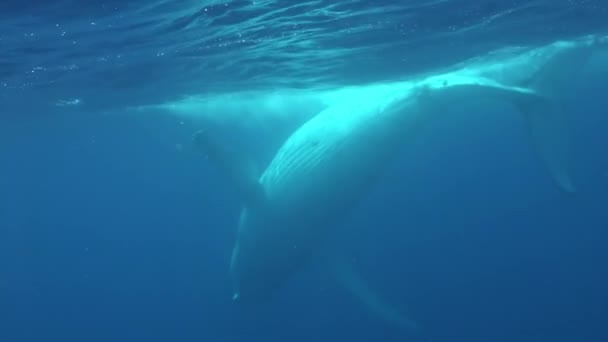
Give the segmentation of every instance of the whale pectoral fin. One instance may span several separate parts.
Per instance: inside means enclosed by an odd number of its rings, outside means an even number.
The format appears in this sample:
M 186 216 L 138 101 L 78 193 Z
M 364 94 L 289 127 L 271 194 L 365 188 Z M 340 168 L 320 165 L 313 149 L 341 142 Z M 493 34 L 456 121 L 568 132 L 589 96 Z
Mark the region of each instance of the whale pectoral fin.
M 206 130 L 199 130 L 193 136 L 193 144 L 200 150 L 225 173 L 240 193 L 246 206 L 253 206 L 257 205 L 265 199 L 264 189 L 259 182 L 255 163 L 249 158 L 241 153 L 222 145 L 216 140 Z
M 571 128 L 567 111 L 563 109 L 567 106 L 562 104 L 560 100 L 552 96 L 547 96 L 533 88 L 526 88 L 506 86 L 498 84 L 485 85 L 480 88 L 489 97 L 498 97 L 514 105 L 523 115 L 528 129 L 532 144 L 538 157 L 542 162 L 558 188 L 567 193 L 573 193 L 577 190 L 571 176 L 572 164 Z
M 517 104 L 519 108 L 524 114 L 532 142 L 537 154 L 544 164 L 553 179 L 560 189 L 568 193 L 574 193 L 576 190 L 571 174 L 572 170 L 572 158 L 571 133 L 569 121 L 565 110 L 552 101 L 544 98 L 537 98 L 518 101 Z
M 521 98 L 516 102 L 520 110 L 524 113 L 532 140 L 537 152 L 549 171 L 557 185 L 566 192 L 571 193 L 575 192 L 576 188 L 572 180 L 572 169 L 573 155 L 570 118 L 563 99 L 572 92 L 578 77 L 591 58 L 593 49 L 586 46 L 578 47 L 564 47 L 541 66 L 529 80 L 519 86 L 527 87 L 535 96 Z
M 389 323 L 394 324 L 402 328 L 413 330 L 417 328 L 417 324 L 391 305 L 381 298 L 381 296 L 370 287 L 368 283 L 364 280 L 353 261 L 349 260 L 342 256 L 340 257 L 334 256 L 330 261 L 332 272 L 338 282 L 349 292 L 353 295 L 371 312 Z

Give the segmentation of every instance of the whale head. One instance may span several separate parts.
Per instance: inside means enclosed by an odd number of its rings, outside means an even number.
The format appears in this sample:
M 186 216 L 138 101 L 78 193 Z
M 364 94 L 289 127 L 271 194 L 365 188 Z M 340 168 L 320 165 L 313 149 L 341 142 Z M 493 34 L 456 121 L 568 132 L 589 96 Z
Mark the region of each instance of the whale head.
M 254 304 L 268 300 L 274 295 L 284 282 L 285 278 L 286 270 L 281 268 L 279 263 L 265 262 L 251 252 L 247 252 L 247 248 L 241 248 L 238 243 L 233 249 L 231 263 L 231 273 L 233 284 L 233 302 L 240 304 Z
M 230 265 L 230 270 L 233 286 L 233 301 L 241 303 L 252 303 L 269 300 L 278 292 L 297 270 L 301 269 L 317 246 L 318 242 L 317 237 L 310 233 L 308 222 L 300 223 L 293 221 L 289 214 L 283 215 L 284 211 L 268 213 L 263 210 L 244 209 L 239 224 L 238 238 L 233 248 Z

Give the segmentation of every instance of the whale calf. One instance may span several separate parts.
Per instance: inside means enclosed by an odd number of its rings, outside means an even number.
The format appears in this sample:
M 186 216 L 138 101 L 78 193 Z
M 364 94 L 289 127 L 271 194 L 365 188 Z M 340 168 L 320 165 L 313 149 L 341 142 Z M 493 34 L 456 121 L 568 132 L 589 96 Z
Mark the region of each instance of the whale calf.
M 407 81 L 348 88 L 324 95 L 330 105 L 296 129 L 283 143 L 265 169 L 259 175 L 252 171 L 251 162 L 225 148 L 203 130 L 195 134 L 194 143 L 214 162 L 223 168 L 241 192 L 244 204 L 239 221 L 237 239 L 233 249 L 230 266 L 234 287 L 234 298 L 239 301 L 252 301 L 270 296 L 307 262 L 332 230 L 374 183 L 401 148 L 409 144 L 436 118 L 446 115 L 445 107 L 480 98 L 510 103 L 525 116 L 534 146 L 556 184 L 566 192 L 576 191 L 569 170 L 570 158 L 568 128 L 563 122 L 564 114 L 558 98 L 562 92 L 567 91 L 578 68 L 586 62 L 592 43 L 581 41 L 570 44 L 557 43 L 503 60 L 499 59 L 490 63 L 465 65 L 448 72 L 420 77 Z

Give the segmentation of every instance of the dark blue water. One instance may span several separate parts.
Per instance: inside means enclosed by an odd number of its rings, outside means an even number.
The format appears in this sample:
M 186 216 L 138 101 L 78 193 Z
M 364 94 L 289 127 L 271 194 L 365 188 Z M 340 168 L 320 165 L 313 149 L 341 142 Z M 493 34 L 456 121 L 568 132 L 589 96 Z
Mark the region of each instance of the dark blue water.
M 573 92 L 578 193 L 569 197 L 554 188 L 530 150 L 519 118 L 498 113 L 492 121 L 480 113 L 463 122 L 445 120 L 419 142 L 419 148 L 399 157 L 343 224 L 353 230 L 344 243 L 370 283 L 420 325 L 416 332 L 397 328 L 369 313 L 315 264 L 298 274 L 272 301 L 252 310 L 233 305 L 228 265 L 241 204 L 235 191 L 221 174 L 187 145 L 196 127 L 172 115 L 128 111 L 132 107 L 178 100 L 184 96 L 247 90 L 305 89 L 389 81 L 420 72 L 429 72 L 504 46 L 534 46 L 587 34 L 607 34 L 608 4 L 603 1 L 307 1 L 88 1 L 45 2 L 5 1 L 0 4 L 0 341 L 288 341 L 608 341 L 608 300 L 608 249 L 608 150 L 605 81 L 582 81 Z M 233 137 L 228 130 L 228 139 L 241 139 L 253 149 L 265 150 L 272 137 Z

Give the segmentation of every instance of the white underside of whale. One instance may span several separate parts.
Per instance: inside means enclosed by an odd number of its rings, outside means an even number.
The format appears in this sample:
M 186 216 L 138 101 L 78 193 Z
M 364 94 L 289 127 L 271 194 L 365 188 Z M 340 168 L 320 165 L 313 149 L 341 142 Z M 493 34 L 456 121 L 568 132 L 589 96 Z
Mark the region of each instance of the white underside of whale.
M 606 43 L 589 37 L 570 42 L 560 42 L 524 52 L 503 60 L 500 53 L 485 59 L 483 63 L 472 62 L 443 73 L 423 76 L 407 81 L 347 88 L 319 94 L 320 101 L 326 108 L 303 124 L 286 139 L 259 178 L 239 173 L 232 158 L 219 158 L 218 162 L 240 186 L 244 194 L 245 204 L 239 225 L 237 241 L 232 256 L 231 269 L 235 283 L 235 296 L 241 298 L 255 297 L 273 291 L 294 272 L 298 270 L 317 249 L 324 238 L 372 184 L 399 149 L 408 144 L 434 120 L 448 114 L 444 108 L 480 98 L 510 103 L 525 116 L 535 149 L 557 185 L 567 193 L 576 190 L 570 172 L 570 151 L 567 118 L 559 104 L 559 97 L 568 90 L 573 78 L 588 59 L 596 45 Z M 361 286 L 353 286 L 371 307 L 376 306 L 377 312 L 389 312 Z M 212 141 L 198 135 L 198 141 L 204 150 L 219 150 Z

